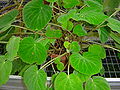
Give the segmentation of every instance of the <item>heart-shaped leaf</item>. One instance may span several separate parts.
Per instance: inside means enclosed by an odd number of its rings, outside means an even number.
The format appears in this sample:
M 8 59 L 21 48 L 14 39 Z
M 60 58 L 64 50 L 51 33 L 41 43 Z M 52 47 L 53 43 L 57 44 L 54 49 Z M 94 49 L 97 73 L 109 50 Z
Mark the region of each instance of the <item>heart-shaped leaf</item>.
M 42 2 L 42 0 L 33 0 L 31 1 L 25 5 L 24 9 L 23 10 L 23 19 L 25 23 L 26 26 L 31 29 L 36 30 L 41 30 L 50 20 L 52 16 L 52 10 L 48 5 L 44 5 Z
M 66 75 L 66 73 L 62 72 L 55 78 L 55 83 L 54 84 L 55 90 L 83 90 L 83 85 L 80 79 L 78 79 L 80 78 L 75 75 L 74 74 Z
M 86 83 L 85 86 L 85 90 L 111 90 L 110 87 L 110 86 L 106 80 L 102 77 L 98 76 L 94 76 L 94 77 L 89 79 Z
M 33 66 L 32 66 L 25 71 L 23 79 L 25 83 L 26 87 L 27 85 L 28 90 L 46 90 L 46 88 L 45 84 L 47 80 L 47 76 L 45 72 L 42 70 L 38 70 L 37 66 L 35 65 Z
M 70 63 L 73 68 L 81 73 L 89 75 L 93 75 L 99 73 L 102 67 L 102 62 L 99 57 L 89 52 L 85 52 L 84 54 L 83 52 L 83 56 L 78 53 L 73 53 L 70 57 Z
M 20 43 L 19 52 L 18 52 L 20 57 L 24 63 L 25 62 L 31 64 L 37 62 L 38 64 L 42 64 L 46 59 L 47 53 L 45 46 L 44 46 L 39 42 L 35 41 L 32 37 L 27 37 L 23 39 Z
M 93 44 L 94 45 L 90 45 L 88 49 L 89 52 L 94 54 L 95 55 L 96 55 L 101 58 L 103 59 L 106 58 L 106 54 L 105 50 L 101 45 Z

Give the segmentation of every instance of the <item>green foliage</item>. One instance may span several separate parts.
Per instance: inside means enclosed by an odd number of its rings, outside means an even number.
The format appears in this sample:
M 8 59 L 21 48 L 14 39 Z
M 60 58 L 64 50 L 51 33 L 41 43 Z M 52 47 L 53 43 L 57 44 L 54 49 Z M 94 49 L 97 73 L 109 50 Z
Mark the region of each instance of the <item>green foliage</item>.
M 75 52 L 79 52 L 80 50 L 80 46 L 78 42 L 77 41 L 73 41 L 70 45 L 70 51 Z
M 8 81 L 10 74 L 17 74 L 23 77 L 23 80 L 28 90 L 85 90 L 111 90 L 106 80 L 101 77 L 94 77 L 93 75 L 100 73 L 102 76 L 104 73 L 104 68 L 102 65 L 102 59 L 106 59 L 106 53 L 104 47 L 119 51 L 120 43 L 119 36 L 120 38 L 120 21 L 116 20 L 114 17 L 119 10 L 118 8 L 111 16 L 107 16 L 103 11 L 103 7 L 102 0 L 34 0 L 30 1 L 25 5 L 21 0 L 15 7 L 19 7 L 9 12 L 3 11 L 6 8 L 2 8 L 1 13 L 7 12 L 0 16 L 0 44 L 4 46 L 3 49 L 2 54 L 0 57 L 0 86 Z M 44 70 L 51 65 L 55 73 L 52 77 L 51 84 L 48 88 L 47 86 L 47 75 Z M 112 47 L 104 43 L 111 37 L 115 41 L 116 47 Z M 101 42 L 95 41 L 98 36 Z M 75 72 L 71 72 L 71 68 Z M 9 7 L 7 7 L 9 11 Z M 88 49 L 88 51 L 85 50 Z
M 58 0 L 47 0 L 45 1 L 52 2 L 56 2 Z
M 57 69 L 60 71 L 62 71 L 64 68 L 64 64 L 61 62 L 60 61 L 57 65 Z
M 73 53 L 70 57 L 70 63 L 73 68 L 83 74 L 89 75 L 93 75 L 99 73 L 101 68 L 102 68 L 102 62 L 99 57 L 89 52 L 84 52 L 83 55 L 82 55 L 78 53 Z
M 98 1 L 94 0 L 89 0 L 84 2 L 90 7 L 92 7 L 101 11 L 103 10 L 103 5 L 101 5 Z
M 13 61 L 12 64 L 12 72 L 11 73 L 12 75 L 16 73 L 17 72 L 21 72 L 21 71 L 25 66 L 26 64 L 19 59 L 17 59 Z
M 75 6 L 80 4 L 79 0 L 63 0 L 64 5 L 62 5 L 66 8 L 71 8 Z
M 98 30 L 99 34 L 99 37 L 102 43 L 103 43 L 107 42 L 109 35 L 109 33 L 106 28 L 103 27 Z
M 0 17 L 0 28 L 2 28 L 6 26 L 12 24 L 10 23 L 14 23 L 12 22 L 16 19 L 15 18 L 18 14 L 18 10 L 14 9 L 16 10 L 13 10 L 4 15 Z
M 108 25 L 112 30 L 117 32 L 120 33 L 120 21 L 117 20 L 112 18 L 108 18 L 107 20 L 108 22 L 107 26 Z
M 91 76 L 92 75 L 88 75 L 80 73 L 77 71 L 72 72 L 79 77 L 82 82 L 86 82 Z
M 73 27 L 73 23 L 70 21 L 69 20 L 76 14 L 77 10 L 75 9 L 71 9 L 67 14 L 63 14 L 57 18 L 57 21 L 62 24 L 63 29 L 65 29 L 71 31 Z
M 42 1 L 42 0 L 41 1 L 37 0 L 33 0 L 31 1 L 25 5 L 24 9 L 23 10 L 23 19 L 25 23 L 26 27 L 27 27 L 34 30 L 40 30 L 45 27 L 45 26 L 50 20 L 52 16 L 52 9 L 48 6 L 43 4 Z
M 68 49 L 69 49 L 70 45 L 70 42 L 66 41 L 64 43 L 64 47 Z
M 73 23 L 71 21 L 67 21 L 67 22 L 62 24 L 63 29 L 70 31 L 71 31 L 73 27 Z
M 46 36 L 52 38 L 60 38 L 62 35 L 62 31 L 60 30 L 47 30 L 46 32 Z
M 58 58 L 53 62 L 58 65 L 56 66 L 59 71 L 62 71 L 64 69 L 64 65 L 61 61 L 61 58 Z
M 100 24 L 101 23 L 107 18 L 109 17 L 105 15 L 97 9 L 96 9 L 92 7 L 87 7 L 83 8 L 80 12 L 81 13 L 76 14 L 73 18 L 74 19 L 77 21 L 81 20 L 84 21 L 85 21 L 91 24 L 96 25 Z M 100 18 L 99 19 L 99 17 L 100 17 Z
M 87 35 L 87 33 L 83 28 L 82 26 L 78 24 L 78 25 L 75 26 L 73 30 L 73 33 L 79 36 L 83 36 Z
M 100 74 L 101 76 L 105 74 L 105 70 L 103 66 L 101 70 L 100 69 Z
M 14 59 L 15 56 L 16 58 L 17 54 L 17 53 L 19 49 L 20 37 L 16 37 L 14 36 L 12 37 L 11 37 L 6 47 L 7 53 L 7 59 L 11 61 L 15 60 Z
M 0 87 L 3 83 L 4 84 L 9 80 L 9 76 L 12 70 L 12 62 L 10 61 L 6 61 L 6 57 L 4 56 L 0 56 Z
M 111 31 L 110 35 L 113 40 L 119 44 L 120 44 L 120 36 L 119 36 L 116 34 L 112 32 Z
M 56 77 L 54 85 L 55 89 L 56 90 L 83 90 L 83 88 L 81 80 L 80 80 L 78 76 L 77 78 L 77 76 L 73 74 L 67 75 L 63 72 L 62 72 Z
M 103 7 L 104 5 L 104 11 L 107 12 L 108 15 L 111 15 L 115 10 L 115 8 L 118 8 L 120 4 L 120 0 L 104 0 Z
M 111 90 L 110 87 L 110 86 L 104 78 L 99 76 L 94 76 L 94 77 L 89 79 L 86 83 L 85 88 L 85 90 L 102 90 L 100 89 L 105 90 Z
M 101 58 L 102 59 L 106 58 L 106 54 L 105 50 L 101 45 L 93 44 L 94 45 L 90 45 L 88 49 L 89 52 L 92 53 L 97 56 Z M 98 53 L 98 51 L 99 51 L 99 52 Z
M 36 62 L 37 64 L 41 64 L 45 61 L 47 56 L 47 52 L 45 46 L 41 45 L 41 43 L 37 42 L 31 37 L 27 37 L 25 38 L 20 42 L 19 55 L 23 62 L 25 62 L 29 64 L 32 64 Z
M 8 24 L 6 27 L 4 27 L 0 28 L 0 32 L 3 32 L 7 30 L 12 26 Z
M 42 70 L 38 70 L 37 66 L 35 65 L 32 66 L 25 71 L 24 75 L 23 79 L 24 78 L 25 85 L 26 85 L 28 90 L 35 90 L 33 89 L 38 90 L 46 90 L 46 88 L 45 84 L 47 80 L 47 76 L 45 72 Z

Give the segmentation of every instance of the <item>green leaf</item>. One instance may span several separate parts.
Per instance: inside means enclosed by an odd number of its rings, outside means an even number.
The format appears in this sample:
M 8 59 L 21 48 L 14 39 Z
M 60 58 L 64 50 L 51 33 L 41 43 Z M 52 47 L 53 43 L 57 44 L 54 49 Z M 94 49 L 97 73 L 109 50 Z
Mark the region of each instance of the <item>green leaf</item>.
M 37 66 L 35 65 L 32 66 L 25 71 L 23 79 L 25 84 L 26 85 L 28 90 L 46 90 L 46 86 L 45 85 L 47 80 L 47 76 L 45 72 L 42 70 L 38 70 Z
M 108 42 L 107 41 L 109 37 L 109 32 L 107 31 L 108 30 L 103 27 L 98 30 L 99 36 L 100 39 L 102 43 Z
M 45 38 L 39 38 L 37 41 L 37 42 L 43 44 L 41 45 L 45 46 L 49 43 L 49 39 L 48 38 L 44 39 Z
M 65 21 L 62 25 L 63 29 L 65 29 L 69 31 L 71 31 L 74 25 L 73 24 L 71 21 L 67 21 L 65 24 Z
M 68 49 L 70 46 L 70 42 L 66 41 L 64 43 L 64 47 Z
M 88 49 L 89 52 L 93 54 L 98 56 L 99 57 L 103 59 L 106 58 L 106 54 L 105 50 L 101 45 L 93 44 L 94 45 L 90 45 Z
M 14 30 L 15 32 L 15 28 L 13 27 L 8 28 L 6 31 L 3 32 L 0 32 L 0 40 L 5 40 L 3 41 L 7 40 L 8 42 L 9 38 L 11 38 L 11 35 L 12 37 Z M 4 26 L 4 28 L 5 28 L 5 27 Z
M 66 73 L 62 72 L 56 77 L 54 85 L 55 90 L 83 90 L 83 86 L 81 80 L 79 79 L 80 78 L 75 75 L 74 74 L 66 75 Z
M 101 70 L 100 69 L 100 74 L 101 76 L 105 74 L 105 70 L 103 66 Z
M 52 75 L 51 82 L 54 83 L 56 76 L 57 78 L 58 73 L 56 73 Z
M 110 87 L 110 86 L 106 80 L 102 77 L 98 76 L 94 76 L 94 77 L 89 79 L 86 83 L 85 86 L 85 90 L 111 90 Z
M 14 59 L 15 56 L 16 58 L 17 54 L 17 53 L 19 49 L 20 37 L 18 37 L 12 36 L 9 40 L 9 41 L 6 47 L 7 53 L 7 59 L 11 61 L 15 60 Z
M 92 7 L 101 11 L 103 10 L 103 5 L 101 5 L 98 1 L 94 0 L 88 0 L 90 1 L 85 1 L 86 4 L 90 7 Z
M 103 4 L 103 0 L 93 0 L 99 2 L 101 4 Z
M 90 24 L 97 25 L 101 23 L 107 18 L 109 17 L 105 15 L 104 14 L 104 13 L 97 11 L 99 10 L 92 7 L 87 7 L 83 8 L 80 12 L 81 13 L 76 14 L 73 18 L 75 20 L 79 21 L 80 20 L 88 22 Z
M 0 28 L 4 27 L 11 24 L 15 19 L 15 18 L 18 14 L 18 10 L 15 9 L 11 11 L 6 14 L 1 16 L 0 19 Z
M 60 30 L 47 30 L 46 32 L 46 36 L 52 38 L 60 38 L 62 35 L 62 31 Z
M 73 33 L 79 36 L 83 36 L 87 35 L 87 33 L 83 28 L 82 26 L 78 24 L 78 25 L 75 26 L 73 30 Z
M 4 61 L 6 60 L 4 56 L 0 57 L 0 87 L 3 83 L 4 84 L 9 80 L 9 76 L 11 72 L 12 68 L 12 62 L 8 61 Z
M 115 8 L 118 8 L 120 4 L 120 0 L 102 0 L 104 1 L 103 4 L 104 8 L 104 12 L 107 12 L 108 15 L 110 15 L 115 12 Z
M 115 42 L 114 45 L 115 43 L 115 48 L 116 48 L 120 49 L 120 44 L 119 44 Z
M 4 55 L 0 55 L 0 61 L 5 61 L 6 60 L 6 56 Z
M 60 61 L 57 65 L 57 69 L 60 71 L 62 71 L 64 68 L 64 64 L 61 62 Z
M 36 61 L 37 64 L 41 64 L 45 61 L 47 56 L 47 52 L 45 46 L 44 46 L 40 43 L 35 41 L 32 37 L 25 37 L 20 43 L 19 51 L 19 55 L 23 62 L 25 62 L 29 64 L 35 63 Z
M 23 76 L 25 71 L 32 65 L 25 65 L 18 74 L 19 76 Z
M 75 6 L 80 4 L 79 0 L 63 0 L 64 7 L 67 8 L 71 8 Z
M 66 14 L 71 18 L 77 13 L 77 9 L 70 9 L 68 13 Z
M 102 62 L 99 57 L 89 52 L 85 52 L 84 54 L 83 52 L 83 55 L 78 54 L 80 53 L 74 53 L 70 56 L 69 60 L 70 58 L 70 63 L 73 68 L 83 74 L 89 75 L 93 75 L 99 73 L 102 67 Z
M 79 52 L 81 48 L 80 47 L 79 43 L 77 41 L 73 41 L 70 45 L 70 51 L 75 52 Z
M 45 27 L 45 26 L 50 20 L 52 16 L 52 10 L 48 5 L 44 5 L 42 2 L 42 0 L 41 1 L 37 0 L 33 0 L 29 2 L 25 5 L 25 6 L 23 10 L 23 19 L 25 23 L 26 26 L 31 29 L 36 30 L 43 30 L 41 29 Z
M 76 14 L 77 10 L 76 9 L 72 9 L 66 14 L 62 14 L 62 15 L 58 17 L 57 21 L 62 24 L 62 26 L 63 28 L 68 30 L 71 31 L 73 27 L 73 23 L 70 21 L 68 20 L 71 18 Z
M 45 0 L 48 2 L 56 2 L 58 0 Z
M 17 59 L 13 61 L 12 64 L 13 65 L 12 68 L 12 72 L 11 73 L 12 75 L 16 73 L 16 72 L 20 72 L 25 66 L 26 64 L 19 59 Z
M 60 63 L 61 59 L 62 58 L 55 58 L 57 59 L 53 62 L 56 64 Z
M 59 23 L 66 24 L 67 22 L 70 18 L 68 15 L 69 14 L 63 14 L 57 18 L 57 20 Z
M 5 31 L 9 29 L 11 26 L 12 25 L 8 25 L 2 28 L 0 28 L 0 33 Z
M 74 70 L 74 72 L 73 73 L 79 77 L 82 82 L 86 82 L 91 76 L 92 75 L 88 75 L 80 73 L 79 72 Z
M 108 25 L 112 30 L 117 32 L 120 33 L 120 21 L 117 20 L 112 18 L 108 18 L 107 20 L 108 22 L 107 26 Z
M 120 36 L 119 36 L 116 34 L 112 32 L 110 33 L 110 37 L 114 40 L 119 44 L 120 44 Z

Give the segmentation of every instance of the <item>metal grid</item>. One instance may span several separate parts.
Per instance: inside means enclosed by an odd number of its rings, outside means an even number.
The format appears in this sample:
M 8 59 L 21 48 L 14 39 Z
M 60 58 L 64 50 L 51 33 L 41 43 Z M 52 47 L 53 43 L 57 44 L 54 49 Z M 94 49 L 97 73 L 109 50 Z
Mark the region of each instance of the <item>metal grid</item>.
M 117 55 L 118 52 L 114 51 L 115 50 L 109 49 L 107 47 L 106 52 L 107 56 L 106 59 L 103 60 L 103 66 L 105 70 L 105 74 L 103 76 L 107 78 L 120 78 L 120 60 Z M 111 41 L 110 41 L 106 43 L 109 44 L 107 45 L 114 46 L 114 43 Z
M 102 61 L 105 72 L 104 76 L 103 74 L 102 76 L 106 78 L 120 78 L 120 60 L 117 55 L 118 52 L 115 51 L 111 49 L 106 48 L 106 55 L 107 55 L 105 59 L 103 60 Z M 47 73 L 50 78 L 54 73 L 53 68 L 52 70 L 52 66 L 49 66 L 46 70 Z M 114 43 L 112 41 L 108 41 L 110 42 L 105 43 L 111 46 L 114 46 Z M 56 71 L 58 70 L 56 69 L 58 68 L 54 67 Z M 64 72 L 67 72 L 67 70 L 64 70 Z M 71 72 L 74 70 L 71 68 L 73 70 L 69 71 Z M 99 75 L 100 77 L 100 74 L 96 74 Z

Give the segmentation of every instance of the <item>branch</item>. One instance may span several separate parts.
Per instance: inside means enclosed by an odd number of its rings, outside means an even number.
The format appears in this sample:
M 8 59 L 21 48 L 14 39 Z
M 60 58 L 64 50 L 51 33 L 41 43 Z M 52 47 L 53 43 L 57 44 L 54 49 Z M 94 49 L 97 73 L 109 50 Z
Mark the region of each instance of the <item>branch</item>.
M 53 63 L 53 61 L 57 59 L 58 58 L 60 58 L 65 55 L 69 53 L 66 52 L 64 53 L 61 55 L 60 55 L 57 57 L 53 59 L 52 59 L 46 63 L 42 66 L 41 67 L 40 69 L 46 68 L 47 67 Z

